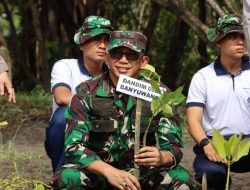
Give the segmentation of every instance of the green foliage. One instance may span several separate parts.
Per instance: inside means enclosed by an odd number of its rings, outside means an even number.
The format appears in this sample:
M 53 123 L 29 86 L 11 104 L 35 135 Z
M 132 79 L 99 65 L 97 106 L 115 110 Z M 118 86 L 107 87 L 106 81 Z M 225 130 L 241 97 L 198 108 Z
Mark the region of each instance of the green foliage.
M 49 41 L 44 52 L 44 57 L 51 62 L 55 62 L 54 61 L 59 59 L 63 57 L 65 57 L 65 52 L 69 47 L 70 49 L 70 44 L 62 43 L 58 43 L 53 41 Z
M 0 178 L 0 187 L 7 190 L 24 189 L 30 188 L 43 187 L 42 186 L 47 189 L 52 189 L 51 187 L 37 180 L 24 177 L 19 173 L 18 168 L 18 161 L 23 160 L 27 160 L 32 161 L 33 159 L 37 159 L 42 155 L 35 153 L 34 154 L 29 151 L 20 151 L 17 147 L 16 149 L 15 143 L 11 142 L 8 143 L 8 147 L 4 146 L 3 144 L 2 137 L 2 133 L 0 133 L 0 161 L 5 160 L 7 160 L 13 164 L 14 172 L 10 173 L 12 174 L 3 178 Z
M 47 185 L 42 182 L 35 180 L 27 179 L 20 176 L 19 175 L 18 173 L 13 173 L 13 174 L 3 179 L 0 179 L 0 187 L 6 189 L 4 190 L 8 190 L 23 189 L 28 187 L 30 188 L 34 188 L 34 190 L 40 190 L 51 189 L 53 188 Z
M 31 92 L 27 93 L 16 93 L 16 99 L 17 103 L 15 104 L 10 104 L 6 103 L 5 97 L 0 96 L 0 110 L 1 114 L 0 117 L 0 121 L 6 121 L 11 125 L 15 123 L 19 126 L 33 122 L 46 121 L 47 123 L 50 117 L 52 108 L 51 109 L 52 98 L 51 94 L 46 93 L 44 89 L 41 86 L 37 85 Z
M 153 116 L 155 116 L 160 112 L 162 112 L 166 117 L 170 117 L 174 115 L 173 114 L 172 106 L 175 106 L 179 104 L 185 100 L 185 96 L 182 94 L 183 86 L 178 87 L 174 92 L 171 92 L 169 93 L 165 91 L 162 93 L 160 89 L 155 82 L 152 82 L 151 84 L 154 91 L 162 95 L 158 96 L 160 97 L 154 97 L 151 103 L 151 110 L 153 114 Z
M 211 142 L 220 158 L 223 163 L 227 164 L 228 168 L 227 179 L 226 189 L 228 189 L 229 184 L 230 168 L 231 164 L 238 161 L 241 157 L 245 156 L 249 153 L 250 147 L 250 138 L 246 138 L 242 140 L 242 134 L 238 135 L 240 136 L 234 135 L 232 135 L 228 141 L 224 139 L 224 138 L 219 131 L 213 128 L 213 137 L 211 141 Z
M 240 158 L 248 154 L 249 153 L 250 145 L 250 138 L 247 138 L 242 140 L 242 134 L 237 137 L 237 135 L 232 135 L 228 141 L 224 139 L 224 138 L 220 133 L 220 132 L 215 129 L 213 129 L 213 137 L 211 142 L 215 148 L 223 163 L 228 164 L 229 161 L 231 164 L 238 161 Z
M 38 160 L 45 156 L 45 152 L 37 152 L 37 147 L 33 146 L 30 146 L 25 149 L 20 150 L 18 145 L 17 147 L 15 143 L 20 141 L 16 138 L 19 134 L 21 128 L 27 126 L 27 127 L 39 127 L 44 126 L 44 123 L 48 123 L 51 113 L 51 101 L 52 103 L 51 95 L 45 92 L 45 90 L 40 86 L 36 86 L 31 92 L 27 93 L 16 93 L 17 104 L 12 104 L 6 103 L 5 97 L 0 97 L 0 110 L 1 114 L 0 117 L 0 121 L 8 121 L 8 124 L 4 126 L 0 126 L 1 127 L 0 138 L 0 159 L 1 163 L 9 163 L 9 162 L 13 164 L 14 171 L 10 174 L 5 177 L 0 179 L 0 188 L 12 190 L 19 189 L 30 189 L 34 188 L 38 190 L 41 189 L 53 189 L 42 182 L 34 179 L 38 177 L 34 176 L 26 177 L 23 173 L 18 171 L 18 164 L 25 162 L 33 162 L 34 160 Z M 37 176 L 42 176 L 46 173 L 50 173 L 50 168 L 43 166 L 36 171 Z M 10 139 L 2 134 L 5 131 L 12 131 L 14 132 Z M 31 128 L 27 130 L 32 130 Z
M 148 67 L 149 70 L 145 69 L 141 71 L 140 70 L 140 75 L 150 80 L 151 82 L 151 86 L 154 92 L 158 93 L 159 95 L 158 97 L 154 97 L 151 102 L 151 106 L 152 116 L 148 125 L 145 132 L 143 139 L 143 145 L 146 146 L 146 139 L 149 128 L 154 117 L 160 113 L 162 113 L 167 117 L 172 117 L 173 115 L 173 111 L 172 106 L 176 106 L 185 100 L 185 96 L 182 94 L 183 86 L 178 87 L 174 92 L 168 92 L 164 90 L 161 90 L 158 84 L 159 82 L 160 77 L 155 71 L 153 66 Z

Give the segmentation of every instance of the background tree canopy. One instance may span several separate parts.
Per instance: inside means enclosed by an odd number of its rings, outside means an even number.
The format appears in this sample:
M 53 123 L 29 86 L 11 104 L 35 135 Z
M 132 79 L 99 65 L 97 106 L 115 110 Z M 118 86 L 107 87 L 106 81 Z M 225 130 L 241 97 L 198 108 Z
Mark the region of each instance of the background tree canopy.
M 143 32 L 148 37 L 148 54 L 150 57 L 150 64 L 154 65 L 157 71 L 162 77 L 161 81 L 173 90 L 180 85 L 185 84 L 185 93 L 187 91 L 190 81 L 194 73 L 200 68 L 210 63 L 216 57 L 216 48 L 206 40 L 206 32 L 209 26 L 215 26 L 219 16 L 225 14 L 234 13 L 238 15 L 242 15 L 242 1 L 234 0 L 121 0 L 12 0 L 0 0 L 0 53 L 11 66 L 14 86 L 20 91 L 29 91 L 39 84 L 49 91 L 50 85 L 50 72 L 55 61 L 62 58 L 79 57 L 81 53 L 78 47 L 74 44 L 73 39 L 74 34 L 82 24 L 85 17 L 92 15 L 99 15 L 111 20 L 111 22 L 115 29 L 124 30 L 135 30 Z

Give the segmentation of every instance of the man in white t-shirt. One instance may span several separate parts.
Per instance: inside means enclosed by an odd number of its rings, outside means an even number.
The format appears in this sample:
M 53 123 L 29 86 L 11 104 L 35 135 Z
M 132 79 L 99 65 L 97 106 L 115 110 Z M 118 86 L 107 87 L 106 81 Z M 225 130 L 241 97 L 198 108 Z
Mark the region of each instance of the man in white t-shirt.
M 73 94 L 75 93 L 75 89 L 80 83 L 93 77 L 97 77 L 109 69 L 104 62 L 106 55 L 106 48 L 112 28 L 110 21 L 99 16 L 89 16 L 84 21 L 83 25 L 74 36 L 74 40 L 77 45 L 79 45 L 80 49 L 83 53 L 82 59 L 63 59 L 56 62 L 53 67 L 51 75 L 51 90 L 53 94 L 53 113 L 50 121 L 49 126 L 46 130 L 45 148 L 47 153 L 51 160 L 52 164 L 53 172 L 55 172 L 61 167 L 65 160 L 64 153 L 64 133 L 66 124 L 66 120 L 64 114 L 66 107 L 69 103 Z
M 208 188 L 216 190 L 225 189 L 227 174 L 227 166 L 221 162 L 220 158 L 209 140 L 213 136 L 212 129 L 215 128 L 227 139 L 234 134 L 238 134 L 243 133 L 243 138 L 249 137 L 250 131 L 250 64 L 248 58 L 244 56 L 246 48 L 246 45 L 241 18 L 235 15 L 226 15 L 219 18 L 216 28 L 210 28 L 208 34 L 208 39 L 216 45 L 219 50 L 219 56 L 214 62 L 197 72 L 192 79 L 188 94 L 187 103 L 187 120 L 190 133 L 197 145 L 194 146 L 194 151 L 196 155 L 193 165 L 194 167 L 196 180 L 201 181 L 203 174 L 206 173 Z M 231 171 L 236 172 L 250 172 L 250 155 L 244 157 L 232 164 Z

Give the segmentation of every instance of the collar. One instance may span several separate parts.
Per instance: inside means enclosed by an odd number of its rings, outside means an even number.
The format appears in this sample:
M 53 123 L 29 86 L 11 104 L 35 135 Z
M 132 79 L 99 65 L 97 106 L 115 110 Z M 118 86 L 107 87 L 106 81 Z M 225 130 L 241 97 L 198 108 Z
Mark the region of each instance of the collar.
M 92 77 L 92 75 L 87 69 L 82 58 L 78 58 L 78 63 L 81 73 L 90 77 Z M 103 69 L 102 67 L 103 72 L 105 72 L 109 70 L 108 66 L 104 63 L 103 65 Z
M 104 74 L 100 76 L 101 78 L 98 89 L 96 90 L 96 94 L 94 95 L 101 97 L 114 97 L 114 93 L 115 87 L 110 77 L 109 76 L 109 72 L 104 72 L 106 73 L 102 73 Z
M 218 75 L 225 75 L 229 74 L 231 75 L 223 66 L 220 61 L 220 56 L 218 56 L 214 63 L 214 68 L 217 76 Z M 249 70 L 250 68 L 250 66 L 249 57 L 245 56 L 243 56 L 242 59 L 241 71 L 240 72 L 247 70 Z
M 95 95 L 99 97 L 107 98 L 111 98 L 111 96 L 114 100 L 114 103 L 117 107 L 122 108 L 122 104 L 121 99 L 125 96 L 127 96 L 128 99 L 127 100 L 126 111 L 127 113 L 131 111 L 134 105 L 133 97 L 130 96 L 116 91 L 116 88 L 113 83 L 109 75 L 109 72 L 105 72 L 101 77 L 100 83 L 98 88 L 96 91 Z

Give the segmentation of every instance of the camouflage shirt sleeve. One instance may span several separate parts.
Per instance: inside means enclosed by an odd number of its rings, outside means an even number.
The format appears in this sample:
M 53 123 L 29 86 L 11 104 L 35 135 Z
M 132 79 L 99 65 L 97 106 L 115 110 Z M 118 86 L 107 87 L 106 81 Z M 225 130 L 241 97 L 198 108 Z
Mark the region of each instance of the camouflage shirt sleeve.
M 159 144 L 161 150 L 165 150 L 167 151 L 173 156 L 174 160 L 174 165 L 171 167 L 174 167 L 179 164 L 182 158 L 183 154 L 183 149 L 182 132 L 181 130 L 176 124 L 173 120 L 162 117 L 160 120 L 159 125 L 159 129 L 158 127 L 157 133 Z
M 84 96 L 88 96 L 88 92 L 83 95 L 83 93 L 78 93 L 72 97 L 71 102 L 66 111 L 65 115 L 67 119 L 67 124 L 65 134 L 65 154 L 68 162 L 71 163 L 75 164 L 79 168 L 83 168 L 89 165 L 96 160 L 101 160 L 101 158 L 95 152 L 90 149 L 88 149 L 89 130 L 91 129 L 91 124 L 90 119 L 88 113 L 89 112 L 87 103 L 84 100 Z

